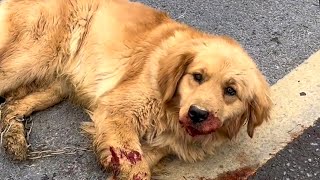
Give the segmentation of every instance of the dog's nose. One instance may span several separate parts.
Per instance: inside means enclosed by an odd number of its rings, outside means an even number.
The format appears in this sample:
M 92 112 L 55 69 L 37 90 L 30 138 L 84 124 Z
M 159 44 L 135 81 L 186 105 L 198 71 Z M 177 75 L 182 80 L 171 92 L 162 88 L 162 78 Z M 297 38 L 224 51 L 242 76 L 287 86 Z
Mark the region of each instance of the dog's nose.
M 197 106 L 195 105 L 191 105 L 189 109 L 188 114 L 193 123 L 199 123 L 207 119 L 209 115 L 209 112 L 207 110 L 201 109 Z

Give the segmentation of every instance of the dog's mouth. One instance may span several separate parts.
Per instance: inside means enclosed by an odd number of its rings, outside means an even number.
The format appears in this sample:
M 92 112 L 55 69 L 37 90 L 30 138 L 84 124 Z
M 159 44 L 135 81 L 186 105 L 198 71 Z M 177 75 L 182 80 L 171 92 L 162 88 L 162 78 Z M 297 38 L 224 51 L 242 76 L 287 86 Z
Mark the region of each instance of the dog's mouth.
M 209 118 L 204 121 L 199 123 L 195 123 L 187 116 L 182 117 L 184 118 L 180 118 L 179 122 L 189 135 L 193 137 L 201 135 L 207 135 L 213 133 L 222 126 L 222 123 L 219 118 L 211 116 L 207 117 Z

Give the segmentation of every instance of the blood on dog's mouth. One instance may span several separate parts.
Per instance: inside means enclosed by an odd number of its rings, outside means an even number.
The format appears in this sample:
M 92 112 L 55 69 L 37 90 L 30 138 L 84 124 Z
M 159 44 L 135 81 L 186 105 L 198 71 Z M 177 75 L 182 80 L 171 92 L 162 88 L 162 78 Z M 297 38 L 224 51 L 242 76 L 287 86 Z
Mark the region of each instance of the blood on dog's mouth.
M 206 120 L 200 123 L 193 123 L 188 116 L 185 116 L 179 120 L 179 122 L 189 135 L 193 137 L 201 135 L 205 135 L 210 134 L 214 132 L 222 126 L 222 124 L 219 118 L 211 116 Z

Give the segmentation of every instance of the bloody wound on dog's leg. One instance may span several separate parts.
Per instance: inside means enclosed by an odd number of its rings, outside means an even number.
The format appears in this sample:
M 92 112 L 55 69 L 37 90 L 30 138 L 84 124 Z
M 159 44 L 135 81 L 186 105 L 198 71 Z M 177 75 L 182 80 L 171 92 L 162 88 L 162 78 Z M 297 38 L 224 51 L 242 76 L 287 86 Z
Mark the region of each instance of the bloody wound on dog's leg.
M 114 178 L 119 178 L 117 177 L 133 179 L 134 177 L 142 179 L 150 179 L 150 170 L 147 162 L 143 156 L 138 135 L 133 124 L 133 120 L 127 117 L 119 115 L 111 115 L 107 113 L 107 111 L 100 107 L 93 112 L 92 118 L 96 129 L 95 133 L 93 137 L 94 142 L 94 146 L 99 158 L 102 165 L 106 168 L 111 169 Z

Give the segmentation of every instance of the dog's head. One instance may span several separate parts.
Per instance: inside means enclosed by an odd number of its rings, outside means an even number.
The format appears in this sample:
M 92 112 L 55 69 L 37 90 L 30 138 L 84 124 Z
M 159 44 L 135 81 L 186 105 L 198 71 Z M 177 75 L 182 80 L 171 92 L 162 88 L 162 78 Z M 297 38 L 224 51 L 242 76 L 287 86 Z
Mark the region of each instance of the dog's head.
M 250 57 L 237 42 L 230 38 L 226 37 L 215 37 L 211 39 L 202 39 L 194 40 L 180 44 L 170 50 L 167 57 L 160 61 L 160 67 L 158 77 L 159 88 L 162 94 L 164 103 L 176 106 L 179 110 L 179 122 L 186 130 L 186 132 L 192 136 L 209 134 L 217 131 L 231 138 L 237 134 L 243 124 L 247 122 L 247 131 L 249 136 L 252 137 L 254 133 L 254 129 L 264 121 L 268 119 L 271 107 L 271 102 L 269 94 L 269 85 Z

